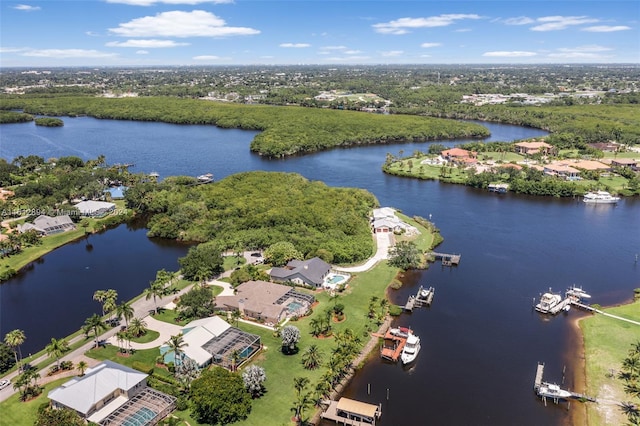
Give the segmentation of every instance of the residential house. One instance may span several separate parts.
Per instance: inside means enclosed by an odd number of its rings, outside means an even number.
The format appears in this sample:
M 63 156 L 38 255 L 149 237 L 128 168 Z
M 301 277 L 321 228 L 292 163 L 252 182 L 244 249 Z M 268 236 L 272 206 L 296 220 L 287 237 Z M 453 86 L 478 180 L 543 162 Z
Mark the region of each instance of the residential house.
M 572 181 L 575 180 L 580 180 L 580 171 L 570 166 L 566 163 L 553 163 L 551 164 L 544 165 L 543 169 L 543 173 L 546 175 L 558 177 L 563 179 Z
M 371 222 L 372 228 L 374 233 L 386 233 L 393 232 L 397 233 L 404 232 L 408 235 L 415 235 L 419 233 L 418 229 L 401 220 L 396 214 L 396 210 L 389 207 L 384 207 L 382 208 L 374 209 L 372 213 Z
M 175 407 L 176 398 L 160 392 L 147 386 L 146 380 L 148 375 L 139 371 L 111 361 L 106 360 L 94 367 L 87 369 L 84 376 L 74 378 L 49 392 L 48 396 L 54 408 L 66 408 L 76 411 L 83 419 L 103 426 L 115 424 L 128 424 L 137 416 L 144 412 L 143 419 L 137 419 L 135 424 L 140 425 L 156 424 L 160 420 L 168 415 Z
M 243 317 L 259 321 L 271 325 L 276 324 L 288 317 L 304 315 L 315 301 L 314 296 L 298 292 L 293 288 L 285 285 L 262 281 L 248 281 L 236 287 L 236 294 L 229 296 L 216 296 L 216 307 L 227 312 L 239 311 Z
M 617 159 L 611 159 L 611 166 L 614 167 L 624 167 L 629 168 L 635 171 L 640 171 L 640 161 L 636 159 L 623 158 L 619 158 Z
M 514 144 L 515 152 L 524 155 L 536 155 L 534 154 L 551 155 L 554 151 L 554 147 L 551 145 L 544 142 L 533 141 L 529 142 L 519 142 Z
M 317 257 L 306 260 L 292 260 L 284 267 L 273 267 L 270 273 L 271 279 L 276 282 L 285 282 L 289 281 L 300 285 L 317 288 L 322 287 L 325 277 L 331 272 L 331 265 Z
M 611 166 L 598 161 L 590 160 L 578 160 L 570 163 L 572 167 L 582 170 L 588 171 L 607 172 L 611 170 Z
M 168 344 L 163 344 L 159 349 L 165 363 L 171 363 L 178 364 L 186 359 L 192 359 L 201 369 L 212 363 L 228 368 L 239 366 L 260 350 L 261 346 L 260 337 L 235 328 L 218 316 L 214 316 L 193 321 L 184 326 L 181 331 L 185 345 L 181 350 L 181 355 L 177 359 L 175 352 L 172 352 Z M 236 351 L 239 359 L 232 360 Z
M 459 148 L 454 148 L 442 151 L 440 155 L 446 160 L 451 163 L 464 166 L 467 165 L 471 165 L 477 163 L 477 153 L 475 152 Z
M 88 201 L 83 201 L 74 205 L 79 211 L 82 216 L 95 217 L 101 217 L 106 215 L 110 213 L 115 210 L 116 205 L 114 203 L 98 201 L 90 200 Z
M 31 223 L 26 223 L 18 226 L 17 228 L 20 233 L 24 233 L 31 230 L 35 230 L 39 235 L 46 236 L 73 230 L 76 228 L 70 217 L 67 215 L 52 217 L 45 215 L 40 215 Z

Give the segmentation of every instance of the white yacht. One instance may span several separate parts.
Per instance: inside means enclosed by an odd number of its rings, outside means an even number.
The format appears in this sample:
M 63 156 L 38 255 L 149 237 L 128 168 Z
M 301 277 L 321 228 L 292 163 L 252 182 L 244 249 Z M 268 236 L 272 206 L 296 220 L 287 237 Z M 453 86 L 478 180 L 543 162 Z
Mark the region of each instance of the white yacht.
M 562 299 L 561 295 L 549 292 L 543 294 L 540 299 L 540 301 L 535 307 L 536 311 L 544 313 L 555 313 L 555 309 L 557 305 L 561 303 Z
M 401 360 L 403 364 L 409 364 L 415 360 L 421 348 L 420 343 L 420 338 L 414 334 L 408 334 L 407 340 L 401 354 Z
M 543 382 L 537 390 L 538 396 L 555 399 L 567 399 L 572 397 L 573 395 L 572 393 L 566 390 L 561 389 L 557 384 L 553 384 L 545 382 Z
M 604 191 L 596 191 L 594 192 L 589 192 L 584 195 L 583 202 L 587 203 L 600 204 L 612 204 L 617 203 L 621 198 L 613 196 L 608 192 Z
M 575 298 L 582 299 L 590 299 L 591 295 L 585 292 L 582 288 L 575 285 L 574 285 L 567 290 L 567 295 L 577 297 Z

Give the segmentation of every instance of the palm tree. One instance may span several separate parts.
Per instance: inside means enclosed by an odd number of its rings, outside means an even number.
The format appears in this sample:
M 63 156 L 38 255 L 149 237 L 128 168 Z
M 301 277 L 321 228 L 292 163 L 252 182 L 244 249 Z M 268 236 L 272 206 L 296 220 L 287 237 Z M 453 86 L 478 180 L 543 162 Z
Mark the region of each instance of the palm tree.
M 234 372 L 236 371 L 238 362 L 241 357 L 241 353 L 238 349 L 234 349 L 236 350 L 233 350 L 230 356 L 231 360 L 231 371 Z
M 128 322 L 133 318 L 134 314 L 134 310 L 130 304 L 126 302 L 121 302 L 116 308 L 116 314 L 118 319 L 123 318 L 124 318 L 127 329 L 129 326 Z
M 310 380 L 306 377 L 293 377 L 294 384 L 294 388 L 296 391 L 296 400 L 294 404 L 293 410 L 295 413 L 296 422 L 299 423 L 301 419 L 304 409 L 310 402 L 308 394 L 303 392 Z
M 294 388 L 296 391 L 296 396 L 300 396 L 302 392 L 310 381 L 308 377 L 294 377 L 293 380 L 294 384 Z
M 86 361 L 81 360 L 81 361 L 78 362 L 77 367 L 80 372 L 80 376 L 84 376 L 85 372 L 85 371 L 88 367 L 88 365 Z
M 189 345 L 184 341 L 182 333 L 170 337 L 172 338 L 166 343 L 169 347 L 168 353 L 174 353 L 175 365 L 179 365 L 179 360 L 182 361 L 183 353 L 182 348 L 183 348 Z
M 107 289 L 105 299 L 103 305 L 103 311 L 107 314 L 108 314 L 115 310 L 117 306 L 117 295 L 118 297 L 117 291 L 112 289 Z
M 233 310 L 231 313 L 231 317 L 235 322 L 236 328 L 238 325 L 239 319 L 241 318 L 241 314 L 239 310 Z
M 128 330 L 136 337 L 138 337 L 146 333 L 147 329 L 146 326 L 147 326 L 146 322 L 138 318 L 133 318 L 131 321 L 130 325 L 128 326 Z
M 157 302 L 157 298 L 164 296 L 164 284 L 162 284 L 156 280 L 157 281 L 151 281 L 149 287 L 145 289 L 144 293 L 145 295 L 145 300 L 153 299 L 155 307 L 155 312 L 158 312 Z
M 628 418 L 632 425 L 637 423 L 640 418 L 640 408 L 635 404 L 631 402 L 621 402 L 620 404 L 621 410 Z
M 51 342 L 44 348 L 48 356 L 53 356 L 56 360 L 56 365 L 59 370 L 60 368 L 60 358 L 63 354 L 65 352 L 69 350 L 69 345 L 67 341 L 63 339 L 59 339 L 51 338 Z
M 7 345 L 12 348 L 15 358 L 17 364 L 19 363 L 18 358 L 18 353 L 20 353 L 20 363 L 22 360 L 22 355 L 20 349 L 20 345 L 23 344 L 26 339 L 25 335 L 23 330 L 16 329 L 11 331 L 6 334 L 4 340 Z
M 309 325 L 311 329 L 311 333 L 314 337 L 318 337 L 321 333 L 321 330 L 322 326 L 321 321 L 315 318 L 314 318 L 310 320 Z
M 104 316 L 105 315 L 103 302 L 105 301 L 107 294 L 105 290 L 96 290 L 93 295 L 93 300 L 97 301 L 101 303 L 102 309 L 102 316 Z
M 95 344 L 97 348 L 98 343 L 99 331 L 108 329 L 102 318 L 98 314 L 94 314 L 94 315 L 85 320 L 84 326 L 85 324 L 86 329 L 94 332 L 95 340 Z
M 309 346 L 304 352 L 302 356 L 302 362 L 305 369 L 316 369 L 321 365 L 322 353 L 315 344 Z
M 120 331 L 116 333 L 116 338 L 120 352 L 123 353 L 125 352 L 124 345 L 124 332 Z

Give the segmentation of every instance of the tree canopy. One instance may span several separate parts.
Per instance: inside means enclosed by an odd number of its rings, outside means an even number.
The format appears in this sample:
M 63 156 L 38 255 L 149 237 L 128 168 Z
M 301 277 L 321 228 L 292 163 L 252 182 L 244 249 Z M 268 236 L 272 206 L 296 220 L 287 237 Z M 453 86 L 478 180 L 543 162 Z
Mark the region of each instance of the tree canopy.
M 236 174 L 207 185 L 181 185 L 173 181 L 148 186 L 144 191 L 127 191 L 126 197 L 127 205 L 154 215 L 149 224 L 149 236 L 168 236 L 186 241 L 214 241 L 225 249 L 233 249 L 238 246 L 250 249 L 266 248 L 278 242 L 286 241 L 305 257 L 312 257 L 322 249 L 325 257 L 332 257 L 335 263 L 349 263 L 363 260 L 371 255 L 373 250 L 369 220 L 370 210 L 378 204 L 372 193 L 359 189 L 330 187 L 321 182 L 308 180 L 298 174 L 255 171 Z M 181 261 L 185 277 L 195 277 L 197 267 L 185 269 L 185 263 Z
M 194 380 L 191 384 L 190 392 L 193 409 L 193 414 L 199 423 L 214 425 L 226 425 L 246 418 L 251 410 L 251 395 L 246 391 L 243 379 L 239 374 L 230 372 L 222 368 L 217 367 L 209 370 L 205 370 L 199 378 Z

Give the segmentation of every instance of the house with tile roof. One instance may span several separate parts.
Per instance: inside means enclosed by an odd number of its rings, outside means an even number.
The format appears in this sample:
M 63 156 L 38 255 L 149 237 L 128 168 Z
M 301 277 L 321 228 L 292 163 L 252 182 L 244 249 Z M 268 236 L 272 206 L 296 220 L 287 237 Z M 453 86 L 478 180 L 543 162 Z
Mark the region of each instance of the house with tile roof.
M 35 230 L 40 235 L 46 236 L 73 230 L 76 228 L 69 215 L 64 215 L 52 217 L 45 215 L 40 215 L 31 223 L 27 223 L 18 225 L 17 229 L 20 233 L 24 233 L 30 230 Z

